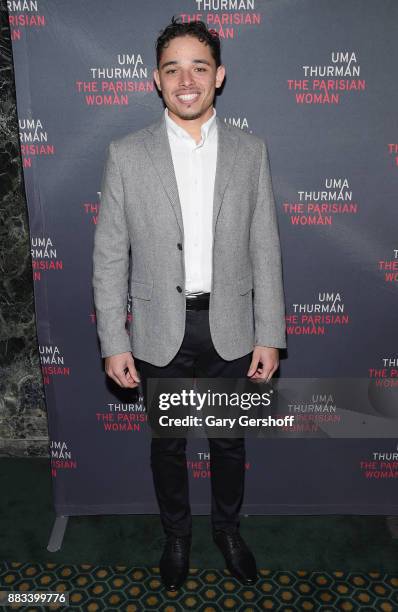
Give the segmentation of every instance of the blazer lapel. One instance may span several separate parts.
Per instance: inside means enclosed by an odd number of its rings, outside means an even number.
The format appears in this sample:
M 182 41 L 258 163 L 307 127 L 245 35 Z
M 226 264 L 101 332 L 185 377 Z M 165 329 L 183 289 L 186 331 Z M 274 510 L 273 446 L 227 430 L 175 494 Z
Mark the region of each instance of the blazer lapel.
M 238 148 L 239 137 L 238 133 L 230 129 L 216 114 L 216 119 L 218 131 L 217 156 L 216 172 L 215 179 L 213 205 L 213 235 L 215 232 L 215 228 L 221 207 L 225 191 L 232 172 L 233 167 L 235 162 Z
M 150 135 L 145 140 L 145 145 L 162 183 L 174 212 L 179 226 L 184 236 L 183 221 L 178 189 L 164 115 L 163 114 L 159 121 L 149 127 Z M 239 138 L 238 133 L 231 129 L 216 115 L 218 134 L 216 169 L 213 204 L 213 234 L 214 234 L 226 187 L 230 178 L 237 154 Z
M 180 201 L 179 198 L 178 189 L 167 131 L 164 114 L 160 120 L 150 127 L 151 135 L 145 141 L 145 145 L 147 149 L 148 153 L 152 160 L 162 183 L 174 212 L 183 236 L 183 221 Z

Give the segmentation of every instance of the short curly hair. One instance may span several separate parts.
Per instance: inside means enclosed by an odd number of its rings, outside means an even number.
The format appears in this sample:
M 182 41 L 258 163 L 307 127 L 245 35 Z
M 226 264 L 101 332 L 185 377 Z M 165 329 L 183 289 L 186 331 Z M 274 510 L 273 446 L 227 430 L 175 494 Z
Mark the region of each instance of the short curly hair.
M 204 22 L 199 20 L 185 23 L 178 21 L 173 15 L 171 22 L 165 29 L 161 31 L 159 36 L 156 41 L 156 55 L 157 67 L 159 67 L 161 56 L 164 49 L 168 45 L 169 41 L 177 37 L 186 36 L 196 37 L 199 41 L 209 45 L 212 56 L 214 58 L 217 69 L 221 64 L 221 45 L 219 36 L 217 32 L 213 30 L 209 30 L 207 26 Z

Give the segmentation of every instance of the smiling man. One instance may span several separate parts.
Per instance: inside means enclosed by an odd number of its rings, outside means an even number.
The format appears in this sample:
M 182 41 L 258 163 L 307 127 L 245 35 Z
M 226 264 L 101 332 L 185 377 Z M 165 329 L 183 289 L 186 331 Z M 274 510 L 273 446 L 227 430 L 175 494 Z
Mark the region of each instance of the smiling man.
M 267 147 L 261 139 L 225 124 L 216 114 L 213 98 L 225 79 L 225 68 L 221 63 L 219 38 L 201 22 L 183 24 L 173 20 L 156 40 L 157 64 L 153 77 L 165 105 L 164 113 L 153 125 L 110 142 L 102 183 L 101 206 L 95 233 L 93 260 L 93 283 L 98 332 L 107 375 L 123 388 L 136 388 L 141 381 L 145 403 L 147 401 L 147 378 L 246 377 L 259 382 L 268 381 L 279 366 L 279 348 L 286 347 L 283 289 L 279 237 Z M 166 541 L 159 564 L 164 585 L 172 591 L 182 585 L 188 573 L 192 525 L 184 438 L 151 437 L 151 469 Z M 211 469 L 211 519 L 213 539 L 221 551 L 232 575 L 245 584 L 253 584 L 257 577 L 256 560 L 239 532 L 239 516 L 244 494 L 245 458 L 244 438 L 209 438 Z M 129 280 L 133 314 L 130 332 L 125 327 Z M 132 264 L 129 270 L 129 248 Z

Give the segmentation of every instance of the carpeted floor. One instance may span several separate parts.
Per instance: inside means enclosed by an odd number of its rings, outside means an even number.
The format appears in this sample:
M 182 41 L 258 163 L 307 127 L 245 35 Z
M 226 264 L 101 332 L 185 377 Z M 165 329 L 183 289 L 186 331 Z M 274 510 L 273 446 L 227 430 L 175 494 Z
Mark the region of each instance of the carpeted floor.
M 260 569 L 260 577 L 255 587 L 245 587 L 229 576 L 228 571 L 190 569 L 189 577 L 183 588 L 173 593 L 165 591 L 160 581 L 158 568 L 144 568 L 120 566 L 67 565 L 28 563 L 3 563 L 0 567 L 1 588 L 8 591 L 33 592 L 51 591 L 56 592 L 69 592 L 69 605 L 63 607 L 51 606 L 56 609 L 86 612 L 108 611 L 123 612 L 146 612 L 150 610 L 173 612 L 192 610 L 203 612 L 219 612 L 227 610 L 243 612 L 254 612 L 258 610 L 270 610 L 287 612 L 308 611 L 340 611 L 395 612 L 398 608 L 398 575 L 384 575 L 378 572 L 367 573 L 355 572 L 281 572 Z M 16 606 L 12 608 L 31 612 L 45 609 L 39 606 Z
M 153 609 L 174 612 L 181 610 L 198 610 L 202 612 L 272 610 L 291 612 L 298 610 L 323 611 L 339 610 L 354 611 L 358 610 L 392 612 L 398 612 L 398 541 L 391 538 L 384 516 L 271 516 L 242 518 L 240 530 L 256 555 L 261 577 L 255 588 L 242 587 L 224 568 L 223 559 L 211 540 L 208 517 L 194 517 L 190 577 L 185 586 L 176 594 L 167 593 L 160 583 L 158 565 L 164 539 L 158 516 L 124 515 L 70 517 L 62 549 L 54 554 L 46 549 L 55 516 L 52 504 L 51 482 L 47 459 L 0 458 L 0 590 L 62 590 L 70 592 L 70 606 L 64 609 L 88 611 L 107 610 L 144 611 Z M 52 609 L 25 606 L 13 609 L 31 610 Z

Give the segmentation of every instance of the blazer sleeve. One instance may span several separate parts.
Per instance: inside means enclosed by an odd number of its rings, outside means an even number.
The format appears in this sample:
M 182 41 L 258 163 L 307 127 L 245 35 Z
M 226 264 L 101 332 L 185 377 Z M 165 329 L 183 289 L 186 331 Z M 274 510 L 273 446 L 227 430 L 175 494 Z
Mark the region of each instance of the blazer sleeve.
M 100 206 L 94 237 L 92 281 L 97 324 L 97 331 L 101 347 L 101 356 L 105 357 L 131 351 L 130 339 L 126 326 L 128 290 L 129 260 L 129 250 L 130 244 L 124 208 L 124 192 L 120 169 L 117 162 L 115 145 L 112 141 L 108 146 L 107 158 L 102 176 Z
M 286 348 L 286 336 L 285 307 L 282 276 L 282 268 L 279 232 L 270 169 L 268 151 L 266 145 L 263 141 L 261 151 L 261 159 L 256 206 L 253 214 L 250 232 L 250 250 L 253 272 L 253 286 L 254 292 L 253 301 L 255 332 L 255 345 L 280 348 Z

